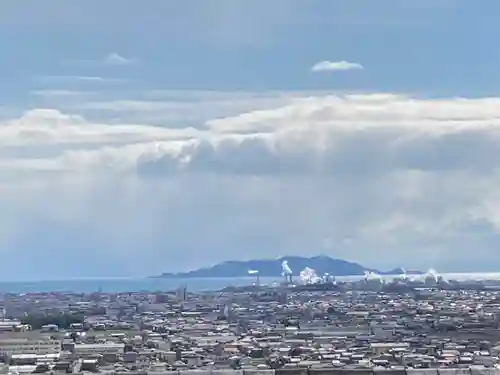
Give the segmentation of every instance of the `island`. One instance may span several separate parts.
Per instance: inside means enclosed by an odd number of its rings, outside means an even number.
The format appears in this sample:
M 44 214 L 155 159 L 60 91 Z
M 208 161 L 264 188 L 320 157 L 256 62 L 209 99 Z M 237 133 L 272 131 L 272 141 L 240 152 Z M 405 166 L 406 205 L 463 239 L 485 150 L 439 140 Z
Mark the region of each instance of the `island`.
M 363 275 L 368 272 L 383 275 L 416 274 L 423 274 L 419 271 L 406 271 L 402 268 L 398 268 L 386 271 L 377 270 L 365 267 L 357 263 L 339 259 L 332 258 L 324 255 L 309 257 L 289 256 L 273 259 L 243 260 L 226 261 L 215 265 L 185 272 L 169 273 L 164 273 L 152 277 L 157 278 L 232 278 L 245 277 L 252 273 L 257 273 L 262 277 L 278 277 L 282 275 L 283 271 L 282 265 L 285 260 L 291 270 L 293 275 L 299 275 L 300 271 L 306 268 L 312 268 L 318 275 L 329 274 L 335 276 Z

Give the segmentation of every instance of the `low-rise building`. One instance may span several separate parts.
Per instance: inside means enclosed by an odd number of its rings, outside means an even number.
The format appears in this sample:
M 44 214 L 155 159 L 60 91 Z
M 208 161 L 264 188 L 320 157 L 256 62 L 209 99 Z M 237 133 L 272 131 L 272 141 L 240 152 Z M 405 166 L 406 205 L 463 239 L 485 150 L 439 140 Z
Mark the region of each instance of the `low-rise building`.
M 52 354 L 61 352 L 61 344 L 59 340 L 45 339 L 30 339 L 6 338 L 4 339 L 0 339 L 0 352 L 8 355 L 17 354 Z

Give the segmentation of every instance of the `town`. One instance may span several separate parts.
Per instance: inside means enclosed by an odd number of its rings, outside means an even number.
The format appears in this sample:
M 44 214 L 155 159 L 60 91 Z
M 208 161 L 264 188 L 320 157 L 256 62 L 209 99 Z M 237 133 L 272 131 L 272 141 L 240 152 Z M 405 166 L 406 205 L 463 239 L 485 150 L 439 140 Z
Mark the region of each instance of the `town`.
M 100 291 L 88 294 L 70 292 L 7 294 L 1 295 L 2 315 L 0 322 L 0 373 L 9 374 L 36 373 L 137 373 L 195 372 L 199 374 L 281 374 L 372 373 L 382 371 L 392 374 L 476 374 L 497 371 L 500 365 L 500 292 L 492 288 L 445 288 L 434 286 L 402 289 L 383 287 L 368 278 L 355 284 L 334 285 L 330 288 L 295 288 L 284 285 L 272 287 L 254 285 L 247 288 L 227 288 L 221 291 L 191 293 L 184 284 L 177 291 L 165 292 L 104 293 Z

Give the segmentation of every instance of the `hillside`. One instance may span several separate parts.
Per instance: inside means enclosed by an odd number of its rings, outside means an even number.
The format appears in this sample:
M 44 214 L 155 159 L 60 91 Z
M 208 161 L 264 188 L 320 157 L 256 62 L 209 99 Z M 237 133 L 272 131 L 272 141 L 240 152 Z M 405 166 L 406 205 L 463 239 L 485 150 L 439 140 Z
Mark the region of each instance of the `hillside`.
M 267 259 L 240 261 L 227 261 L 212 266 L 186 272 L 174 273 L 164 273 L 155 277 L 166 278 L 196 278 L 223 277 L 243 277 L 248 276 L 248 270 L 258 270 L 261 277 L 276 277 L 282 274 L 281 262 L 286 260 L 294 275 L 298 275 L 300 271 L 307 267 L 314 269 L 320 275 L 327 273 L 337 276 L 358 275 L 362 275 L 367 271 L 376 272 L 380 274 L 398 274 L 402 272 L 401 268 L 385 272 L 367 268 L 357 263 L 340 259 L 336 259 L 323 255 L 319 256 L 307 257 L 291 256 L 274 259 Z

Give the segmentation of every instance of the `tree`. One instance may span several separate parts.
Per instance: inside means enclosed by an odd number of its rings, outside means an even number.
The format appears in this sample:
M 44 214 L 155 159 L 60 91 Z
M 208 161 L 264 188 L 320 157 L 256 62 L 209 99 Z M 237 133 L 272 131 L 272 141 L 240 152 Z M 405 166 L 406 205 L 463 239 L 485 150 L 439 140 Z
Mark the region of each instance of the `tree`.
M 84 323 L 85 318 L 83 314 L 73 313 L 66 313 L 62 314 L 29 314 L 22 319 L 22 324 L 27 324 L 31 325 L 32 329 L 40 329 L 43 325 L 54 324 L 61 328 L 65 329 L 69 328 L 71 324 L 76 323 Z

